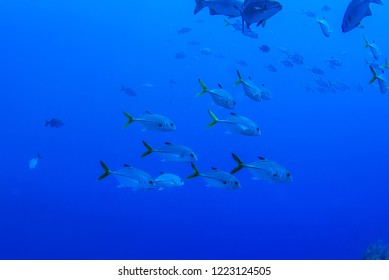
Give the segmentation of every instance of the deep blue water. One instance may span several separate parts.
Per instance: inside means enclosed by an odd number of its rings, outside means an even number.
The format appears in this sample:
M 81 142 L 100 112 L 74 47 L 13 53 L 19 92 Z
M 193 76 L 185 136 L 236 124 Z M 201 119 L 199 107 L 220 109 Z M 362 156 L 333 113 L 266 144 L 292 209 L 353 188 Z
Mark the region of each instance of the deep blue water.
M 383 53 L 378 63 L 383 64 L 389 53 L 387 6 L 370 5 L 374 15 L 363 20 L 364 27 L 342 34 L 340 26 L 348 1 L 280 1 L 284 8 L 262 27 L 251 27 L 260 35 L 258 39 L 248 38 L 224 25 L 223 16 L 210 16 L 206 9 L 193 16 L 194 1 L 141 1 L 105 0 L 95 1 L 1 0 L 0 5 L 0 79 L 1 105 L 0 250 L 0 259 L 361 259 L 367 246 L 377 240 L 389 241 L 389 124 L 389 96 L 381 94 L 376 84 L 368 85 L 372 75 L 363 58 L 373 60 L 364 42 L 363 35 L 377 43 Z M 143 170 L 155 177 L 162 171 L 175 173 L 184 178 L 193 172 L 188 163 L 162 162 L 156 154 L 140 159 L 144 150 L 142 139 L 157 147 L 167 141 L 191 147 L 198 155 L 197 167 L 204 173 L 215 167 L 229 172 L 235 165 L 230 153 L 235 152 L 244 162 L 254 162 L 260 155 L 281 164 L 292 172 L 292 183 L 272 183 L 252 180 L 247 169 L 235 174 L 242 186 L 239 190 L 225 190 L 206 187 L 202 178 L 187 180 L 182 188 L 157 191 L 136 191 L 116 188 L 117 183 L 112 176 L 98 182 L 101 159 L 114 171 L 126 163 Z M 219 117 L 228 117 L 229 111 L 213 104 L 209 94 L 196 98 L 201 89 L 198 77 L 211 89 L 221 84 L 237 99 L 236 112 L 249 117 L 259 124 L 263 135 L 256 137 L 226 134 L 222 124 L 206 129 L 210 119 L 207 110 L 212 109 Z M 177 131 L 167 133 L 142 130 L 136 122 L 125 129 L 123 110 L 140 117 L 146 110 L 170 117 L 176 123 Z M 260 84 L 264 83 L 272 91 L 272 99 L 258 103 L 244 96 L 241 86 L 234 87 L 237 69 Z M 321 67 L 325 71 L 322 80 L 346 83 L 351 89 L 334 93 L 307 92 L 303 86 L 308 84 L 316 87 L 315 79 L 321 79 L 306 68 L 313 66 Z M 315 20 L 302 13 L 303 8 L 324 15 L 334 30 L 326 39 Z M 281 46 L 304 56 L 304 64 L 288 68 L 280 62 L 286 57 L 276 46 Z M 45 127 L 45 120 L 58 117 L 66 124 L 60 129 Z M 340 58 L 344 65 L 332 70 L 324 60 L 332 55 Z M 42 157 L 35 169 L 28 170 L 28 162 L 38 151 Z M 120 91 L 121 84 L 132 88 L 138 95 L 132 98 Z M 259 52 L 258 47 L 264 43 L 270 47 L 270 53 Z M 178 35 L 176 29 L 191 27 L 191 32 Z M 275 73 L 267 71 L 266 64 L 272 64 L 279 70 Z M 333 9 L 325 13 L 319 10 L 326 3 Z M 210 48 L 213 54 L 205 55 L 199 51 L 203 48 Z M 177 52 L 185 52 L 186 58 L 178 59 L 174 57 Z M 191 39 L 201 43 L 197 47 L 187 44 Z M 238 65 L 239 60 L 247 61 L 247 66 Z

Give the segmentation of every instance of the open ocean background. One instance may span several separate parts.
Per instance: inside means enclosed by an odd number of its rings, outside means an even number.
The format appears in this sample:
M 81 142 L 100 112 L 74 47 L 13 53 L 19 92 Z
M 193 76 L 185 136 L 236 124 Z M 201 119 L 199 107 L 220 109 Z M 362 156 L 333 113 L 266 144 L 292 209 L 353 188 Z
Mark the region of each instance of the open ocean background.
M 0 227 L 0 259 L 361 259 L 367 247 L 378 240 L 389 243 L 389 96 L 381 94 L 376 84 L 368 85 L 372 75 L 363 58 L 372 59 L 362 36 L 375 41 L 381 50 L 380 65 L 389 57 L 388 6 L 370 4 L 374 15 L 363 20 L 364 28 L 357 28 L 347 33 L 341 33 L 342 18 L 349 1 L 279 1 L 285 7 L 267 22 L 265 28 L 252 26 L 259 39 L 246 37 L 224 25 L 224 16 L 210 16 L 207 9 L 193 16 L 194 0 L 163 1 L 85 0 L 1 0 L 0 5 L 0 90 L 1 94 Z M 116 188 L 117 183 L 112 176 L 98 182 L 102 170 L 98 161 L 102 160 L 114 171 L 127 163 L 156 177 L 162 171 L 175 173 L 184 178 L 193 172 L 188 163 L 162 162 L 156 153 L 141 159 L 144 139 L 154 148 L 168 141 L 190 147 L 198 154 L 197 166 L 202 173 L 215 167 L 228 172 L 236 166 L 230 154 L 235 153 L 245 162 L 250 163 L 262 156 L 281 164 L 292 172 L 292 183 L 270 183 L 252 180 L 248 169 L 235 173 L 243 188 L 231 191 L 206 187 L 202 178 L 186 179 L 183 188 L 158 191 L 136 191 Z M 263 134 L 257 137 L 226 134 L 222 123 L 206 129 L 210 119 L 207 110 L 211 109 L 222 119 L 230 112 L 213 104 L 209 94 L 196 98 L 201 89 L 197 78 L 202 79 L 210 89 L 222 84 L 238 101 L 234 111 L 257 121 Z M 137 117 L 148 111 L 167 116 L 175 122 L 178 131 L 165 133 L 142 130 L 136 122 L 125 128 L 124 110 Z M 258 85 L 265 83 L 272 93 L 272 100 L 257 103 L 244 96 L 242 86 L 234 86 L 237 68 L 246 79 L 250 75 Z M 322 79 L 347 83 L 349 90 L 323 93 L 305 91 L 304 84 L 316 86 L 314 79 L 321 78 L 306 69 L 314 65 L 326 71 Z M 324 15 L 334 31 L 328 39 L 323 35 L 315 19 L 302 14 L 303 8 Z M 304 56 L 304 64 L 288 68 L 280 62 L 285 56 L 276 46 L 281 46 Z M 58 117 L 66 125 L 58 129 L 45 126 L 45 120 Z M 340 58 L 344 65 L 332 70 L 324 60 L 332 56 Z M 39 152 L 42 157 L 35 169 L 28 170 L 28 161 Z M 132 97 L 120 91 L 121 85 L 132 88 L 138 96 Z M 189 33 L 178 34 L 177 30 L 183 27 L 193 28 Z M 258 47 L 264 44 L 270 47 L 270 53 L 261 52 Z M 319 11 L 327 3 L 333 10 L 326 12 Z M 200 52 L 203 47 L 213 51 L 208 56 Z M 273 64 L 279 71 L 271 72 L 265 67 Z M 184 53 L 186 58 L 176 59 L 176 53 Z M 192 40 L 200 42 L 196 47 L 187 43 Z M 240 60 L 247 62 L 247 66 L 239 65 Z

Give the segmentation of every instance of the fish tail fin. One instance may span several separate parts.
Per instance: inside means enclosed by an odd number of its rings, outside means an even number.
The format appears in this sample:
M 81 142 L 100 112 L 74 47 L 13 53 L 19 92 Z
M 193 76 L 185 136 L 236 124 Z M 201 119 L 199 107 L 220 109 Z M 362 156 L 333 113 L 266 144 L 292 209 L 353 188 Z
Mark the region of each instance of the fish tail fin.
M 204 8 L 204 0 L 196 0 L 196 4 L 194 12 L 194 14 L 197 14 L 200 10 Z
M 188 176 L 187 179 L 190 179 L 200 176 L 200 174 L 197 168 L 194 164 L 195 163 L 191 163 L 191 166 L 194 172 L 194 173 Z
M 234 86 L 236 86 L 242 83 L 243 83 L 242 77 L 240 72 L 241 71 L 237 70 L 238 79 L 234 84 Z
M 126 123 L 125 123 L 123 127 L 126 127 L 131 124 L 134 120 L 134 119 L 131 115 L 126 112 L 123 111 L 124 117 L 125 115 L 128 119 Z
M 143 145 L 145 146 L 146 150 L 141 156 L 142 158 L 152 153 L 153 151 L 152 147 L 146 142 L 144 141 L 142 141 Z
M 365 48 L 368 48 L 370 45 L 370 43 L 364 34 L 363 38 L 364 36 L 365 44 Z
M 240 160 L 240 158 L 233 153 L 232 152 L 232 156 L 235 161 L 237 164 L 237 166 L 229 173 L 232 174 L 233 174 L 237 172 L 243 168 L 244 167 L 244 163 Z
M 370 3 L 375 3 L 380 5 L 384 5 L 384 2 L 381 0 L 370 0 Z
M 99 180 L 101 180 L 108 176 L 111 172 L 110 170 L 107 166 L 103 161 L 100 161 L 100 163 L 104 171 L 105 172 L 101 175 L 100 176 L 98 179 Z
M 229 26 L 231 24 L 225 17 L 224 19 L 225 25 L 223 26 Z
M 216 123 L 220 121 L 214 113 L 210 110 L 208 110 L 208 112 L 210 115 L 212 119 L 212 120 L 207 126 L 207 128 L 209 128 L 216 124 Z
M 373 76 L 370 81 L 369 84 L 370 84 L 374 83 L 378 76 L 374 68 L 370 65 L 369 67 L 373 75 Z
M 199 82 L 201 87 L 202 87 L 202 92 L 198 93 L 197 96 L 199 96 L 203 95 L 203 94 L 208 92 L 208 90 L 204 83 L 201 79 L 198 79 Z

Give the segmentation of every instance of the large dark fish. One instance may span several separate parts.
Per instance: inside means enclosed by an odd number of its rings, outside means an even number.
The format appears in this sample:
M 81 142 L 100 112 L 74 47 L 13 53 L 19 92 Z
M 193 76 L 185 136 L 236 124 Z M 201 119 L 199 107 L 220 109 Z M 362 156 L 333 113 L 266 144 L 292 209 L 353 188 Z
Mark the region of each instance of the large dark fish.
M 344 33 L 349 31 L 360 25 L 361 22 L 363 18 L 367 16 L 371 16 L 372 14 L 371 10 L 369 6 L 370 3 L 374 3 L 382 5 L 384 5 L 384 3 L 380 0 L 352 0 L 349 4 L 345 12 L 343 19 L 342 26 L 342 30 Z
M 242 19 L 246 24 L 247 28 L 250 28 L 250 24 L 257 23 L 257 26 L 262 25 L 264 26 L 266 21 L 277 13 L 282 9 L 282 5 L 278 2 L 273 0 L 245 0 L 242 7 Z M 242 30 L 244 30 L 244 26 L 243 28 Z
M 206 7 L 210 8 L 209 9 L 210 15 L 223 15 L 231 17 L 236 17 L 241 16 L 241 8 L 243 1 L 244 0 L 195 0 L 196 4 L 195 11 L 194 9 L 194 14 L 196 14 L 201 10 Z

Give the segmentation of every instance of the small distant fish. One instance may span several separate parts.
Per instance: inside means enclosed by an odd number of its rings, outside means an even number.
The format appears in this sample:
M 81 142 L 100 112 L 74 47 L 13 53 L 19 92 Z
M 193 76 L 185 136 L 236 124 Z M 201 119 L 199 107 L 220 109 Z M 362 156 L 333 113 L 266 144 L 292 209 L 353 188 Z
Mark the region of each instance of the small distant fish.
M 38 152 L 36 155 L 37 156 L 32 157 L 29 161 L 29 168 L 30 170 L 35 169 L 38 163 L 42 158 Z
M 182 51 L 178 52 L 174 55 L 174 58 L 179 59 L 183 59 L 187 57 L 186 53 L 185 53 Z
M 231 190 L 240 188 L 240 184 L 236 177 L 226 172 L 220 170 L 216 168 L 212 168 L 212 171 L 205 173 L 200 173 L 196 166 L 192 163 L 191 164 L 192 168 L 194 172 L 193 174 L 188 176 L 187 179 L 191 179 L 197 177 L 201 177 L 205 180 L 206 184 L 207 187 L 211 187 Z
M 257 38 L 259 37 L 257 33 L 256 33 L 250 29 L 247 28 L 242 31 L 242 23 L 240 20 L 236 20 L 233 22 L 232 23 L 230 22 L 226 19 L 224 19 L 225 23 L 226 23 L 225 26 L 232 26 L 234 29 L 234 31 L 238 31 L 242 33 L 244 36 L 256 39 Z
M 379 49 L 374 40 L 371 42 L 370 43 L 364 35 L 364 39 L 366 44 L 365 43 L 365 48 L 369 48 L 375 60 L 378 60 L 380 56 L 380 54 L 381 54 Z
M 371 16 L 372 14 L 371 10 L 369 6 L 370 3 L 375 3 L 380 5 L 384 5 L 384 3 L 380 0 L 352 0 L 349 4 L 346 10 L 343 18 L 342 27 L 342 32 L 348 32 L 355 28 L 356 27 L 360 26 L 362 19 L 366 17 L 367 16 Z
M 220 52 L 219 53 L 215 53 L 214 56 L 215 57 L 221 59 L 223 59 L 227 57 L 224 53 Z
M 196 14 L 201 10 L 206 7 L 208 7 L 210 15 L 223 15 L 231 17 L 236 17 L 241 16 L 241 10 L 240 8 L 242 4 L 243 0 L 195 0 L 196 4 L 194 11 L 194 14 Z
M 236 103 L 230 93 L 223 89 L 221 85 L 219 83 L 219 88 L 210 90 L 207 88 L 201 79 L 199 79 L 199 82 L 202 88 L 202 92 L 198 93 L 197 96 L 200 96 L 206 93 L 209 93 L 216 104 L 227 109 L 232 109 L 235 107 Z
M 159 190 L 162 190 L 166 188 L 176 188 L 184 185 L 184 183 L 182 179 L 178 176 L 174 174 L 161 172 L 161 175 L 156 178 L 155 179 L 154 181 Z
M 121 87 L 121 91 L 125 93 L 126 95 L 130 96 L 134 96 L 138 95 L 131 89 L 132 88 L 126 87 L 122 85 Z
M 222 123 L 226 125 L 231 133 L 239 134 L 247 136 L 257 136 L 261 135 L 261 132 L 257 124 L 253 121 L 243 116 L 241 116 L 235 113 L 230 112 L 231 116 L 230 117 L 224 120 L 217 118 L 217 116 L 210 110 L 208 110 L 209 113 L 212 119 L 211 123 L 209 123 L 207 127 L 209 128 L 216 124 L 217 123 Z
M 329 63 L 330 67 L 333 68 L 342 66 L 342 64 L 343 64 L 341 60 L 333 56 L 330 57 L 325 59 L 325 62 Z
M 290 68 L 294 66 L 292 62 L 290 62 L 292 61 L 288 59 L 290 58 L 287 58 L 281 61 L 281 63 L 286 67 Z
M 270 51 L 270 47 L 268 45 L 262 44 L 264 45 L 259 46 L 260 51 L 266 53 L 268 53 Z
M 324 5 L 323 6 L 321 9 L 323 12 L 327 12 L 332 10 L 332 8 L 326 4 Z
M 322 68 L 314 67 L 307 67 L 308 70 L 315 74 L 320 75 L 324 75 L 324 70 L 320 69 Z
M 105 178 L 111 174 L 119 183 L 118 188 L 123 188 L 128 187 L 134 190 L 149 189 L 155 189 L 156 185 L 153 179 L 150 175 L 143 171 L 127 165 L 123 168 L 115 171 L 111 171 L 103 161 L 100 161 L 100 164 L 105 172 L 97 179 L 101 180 Z
M 136 118 L 132 117 L 132 116 L 125 112 L 123 112 L 124 116 L 128 119 L 124 126 L 125 128 L 133 122 L 138 122 L 144 126 L 144 130 L 162 131 L 164 132 L 173 131 L 177 130 L 175 125 L 171 120 L 166 117 L 146 111 L 146 114 L 140 117 Z
M 169 86 L 171 87 L 176 85 L 177 84 L 176 80 L 172 79 L 169 79 L 168 82 L 169 82 Z
M 238 63 L 239 65 L 244 67 L 248 66 L 248 64 L 245 60 L 241 59 L 242 60 L 237 61 L 237 65 Z
M 330 37 L 330 35 L 332 31 L 332 30 L 329 25 L 325 18 L 324 17 L 321 19 L 317 19 L 317 23 L 320 25 L 322 32 L 325 37 Z
M 203 19 L 197 19 L 195 20 L 193 21 L 200 24 L 205 22 L 205 20 Z
M 206 48 L 201 48 L 200 51 L 202 54 L 207 55 L 211 55 L 213 51 L 212 50 L 212 49 L 205 47 Z
M 370 65 L 370 69 L 373 74 L 373 76 L 369 83 L 370 84 L 374 83 L 377 79 L 379 85 L 380 91 L 382 94 L 386 94 L 387 92 L 387 84 L 384 74 L 383 76 L 384 72 L 382 69 L 382 75 L 378 75 L 375 69 Z
M 46 128 L 48 126 L 55 128 L 59 128 L 63 126 L 64 126 L 63 120 L 62 122 L 61 120 L 56 118 L 53 118 L 49 120 L 46 120 L 45 124 Z
M 303 65 L 304 63 L 304 57 L 296 52 L 292 53 L 289 53 L 288 55 L 288 59 L 289 59 L 295 64 L 299 65 Z
M 329 87 L 329 83 L 328 81 L 321 79 L 323 78 L 317 79 L 319 78 L 314 78 L 314 80 L 318 86 L 325 87 L 325 88 Z
M 144 83 L 140 85 L 143 87 L 150 88 L 154 88 L 154 85 L 150 83 Z
M 302 13 L 306 15 L 307 17 L 314 18 L 316 17 L 316 13 L 309 10 L 302 10 Z
M 186 27 L 184 27 L 178 30 L 177 29 L 177 33 L 180 34 L 178 35 L 188 33 L 193 30 L 191 29 L 193 28 Z
M 266 68 L 271 72 L 277 72 L 278 71 L 276 67 L 271 64 L 267 64 L 269 65 L 266 65 Z
M 169 142 L 165 142 L 165 145 L 157 149 L 153 149 L 147 142 L 143 141 L 143 145 L 145 146 L 146 150 L 140 157 L 144 157 L 152 153 L 157 153 L 162 159 L 162 161 L 181 162 L 195 162 L 198 160 L 196 154 L 189 148 L 185 146 L 173 144 Z
M 258 157 L 260 160 L 249 164 L 245 164 L 245 163 L 241 161 L 239 157 L 232 153 L 232 157 L 238 165 L 229 173 L 233 174 L 237 172 L 243 168 L 248 168 L 251 173 L 255 176 L 251 179 L 258 180 L 263 180 L 273 182 L 291 182 L 292 178 L 291 174 L 287 169 L 280 165 L 272 161 L 266 159 L 262 157 Z
M 195 46 L 200 45 L 200 42 L 195 40 L 190 40 L 186 43 L 189 45 Z

